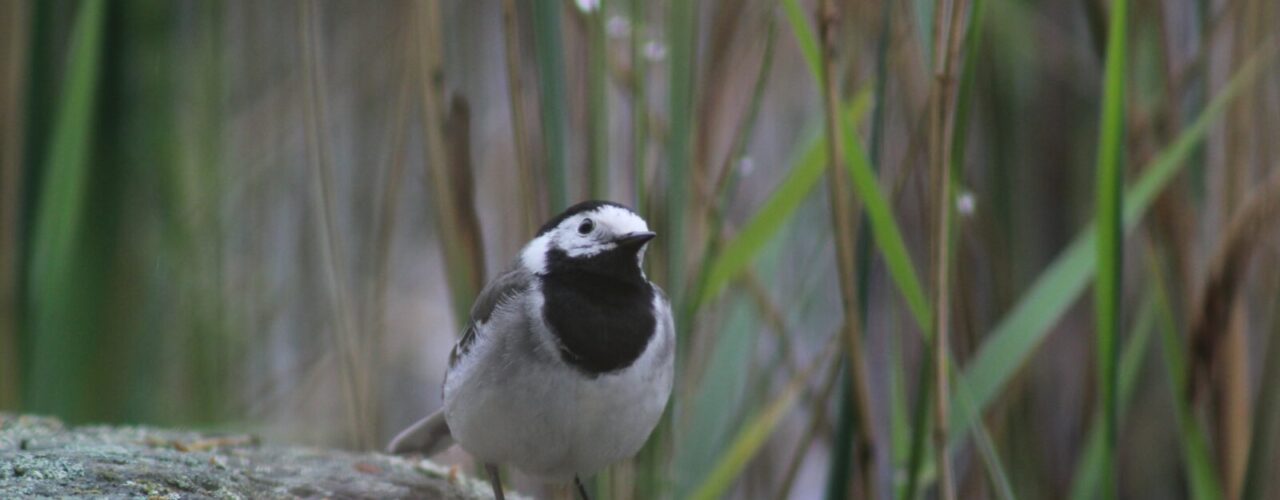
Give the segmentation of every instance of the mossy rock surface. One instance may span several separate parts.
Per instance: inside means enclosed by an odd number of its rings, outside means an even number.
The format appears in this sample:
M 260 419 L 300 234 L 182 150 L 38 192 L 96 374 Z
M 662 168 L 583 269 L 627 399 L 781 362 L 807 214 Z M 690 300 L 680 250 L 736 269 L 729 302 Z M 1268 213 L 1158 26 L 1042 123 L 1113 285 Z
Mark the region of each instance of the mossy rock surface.
M 249 498 L 395 498 L 462 499 L 489 498 L 489 485 L 452 472 L 427 461 L 418 461 L 377 453 L 360 453 L 304 447 L 268 445 L 251 436 L 215 434 L 143 427 L 90 426 L 70 428 L 53 418 L 0 414 L 0 498 L 49 497 Z

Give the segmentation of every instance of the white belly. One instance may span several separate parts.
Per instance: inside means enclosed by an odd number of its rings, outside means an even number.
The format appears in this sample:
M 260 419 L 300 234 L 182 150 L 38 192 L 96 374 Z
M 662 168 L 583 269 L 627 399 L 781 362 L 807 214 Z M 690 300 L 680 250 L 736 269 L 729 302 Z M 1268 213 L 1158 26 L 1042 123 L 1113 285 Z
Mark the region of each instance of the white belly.
M 639 359 L 623 370 L 590 378 L 558 360 L 554 344 L 548 343 L 543 332 L 531 331 L 526 315 L 511 312 L 494 316 L 488 331 L 480 332 L 471 353 L 450 372 L 445 389 L 445 416 L 453 436 L 460 446 L 482 462 L 513 465 L 525 473 L 548 480 L 566 480 L 575 475 L 589 475 L 608 465 L 634 455 L 641 448 L 662 415 L 672 387 L 674 338 L 668 328 L 661 327 Z

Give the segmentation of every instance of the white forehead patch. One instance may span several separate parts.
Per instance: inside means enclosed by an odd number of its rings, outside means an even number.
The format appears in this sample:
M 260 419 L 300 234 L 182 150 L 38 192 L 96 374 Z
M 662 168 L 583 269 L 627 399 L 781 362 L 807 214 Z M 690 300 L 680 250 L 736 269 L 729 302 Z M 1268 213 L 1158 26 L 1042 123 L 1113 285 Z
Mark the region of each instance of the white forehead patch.
M 613 239 L 624 234 L 649 231 L 647 224 L 642 218 L 627 209 L 610 205 L 604 205 L 596 209 L 569 217 L 564 220 L 553 229 L 537 237 L 524 247 L 520 256 L 522 265 L 533 273 L 540 274 L 546 272 L 546 256 L 548 251 L 554 248 L 562 250 L 571 257 L 588 257 L 616 247 Z M 595 227 L 589 234 L 579 234 L 578 229 L 585 219 L 591 219 Z M 638 254 L 642 258 L 643 250 Z
M 637 215 L 626 209 L 610 205 L 606 205 L 582 215 L 593 218 L 598 224 L 603 224 L 610 228 L 615 235 L 626 234 L 636 232 L 649 231 L 647 223 Z

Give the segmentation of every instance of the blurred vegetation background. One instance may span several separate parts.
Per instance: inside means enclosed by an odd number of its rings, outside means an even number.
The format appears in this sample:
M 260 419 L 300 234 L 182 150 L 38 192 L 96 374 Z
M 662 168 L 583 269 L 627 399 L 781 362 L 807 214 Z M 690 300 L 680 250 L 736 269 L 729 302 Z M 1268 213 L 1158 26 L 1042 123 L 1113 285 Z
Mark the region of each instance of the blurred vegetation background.
M 648 254 L 649 272 L 674 298 L 680 335 L 677 386 L 665 420 L 641 455 L 596 477 L 593 487 L 601 498 L 1280 498 L 1277 428 L 1280 423 L 1280 234 L 1279 4 L 1273 0 L 822 0 L 335 1 L 1 0 L 0 5 L 0 409 L 58 415 L 72 422 L 137 422 L 255 431 L 273 439 L 371 450 L 412 420 L 438 407 L 446 356 L 475 293 L 552 213 L 582 198 L 608 198 L 635 206 L 661 234 Z M 518 488 L 547 492 L 515 475 Z M 467 464 L 456 448 L 443 460 Z

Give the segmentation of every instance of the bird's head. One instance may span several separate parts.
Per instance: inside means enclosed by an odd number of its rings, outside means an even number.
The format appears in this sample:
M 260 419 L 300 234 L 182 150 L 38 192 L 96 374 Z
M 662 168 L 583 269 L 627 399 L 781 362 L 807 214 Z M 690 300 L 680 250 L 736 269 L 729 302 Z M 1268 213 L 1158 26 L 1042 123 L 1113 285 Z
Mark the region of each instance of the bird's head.
M 546 223 L 531 242 L 521 252 L 521 264 L 535 274 L 542 275 L 560 270 L 568 270 L 625 277 L 633 275 L 643 277 L 640 269 L 646 245 L 655 235 L 642 218 L 626 206 L 607 201 L 585 201 L 572 206 Z

